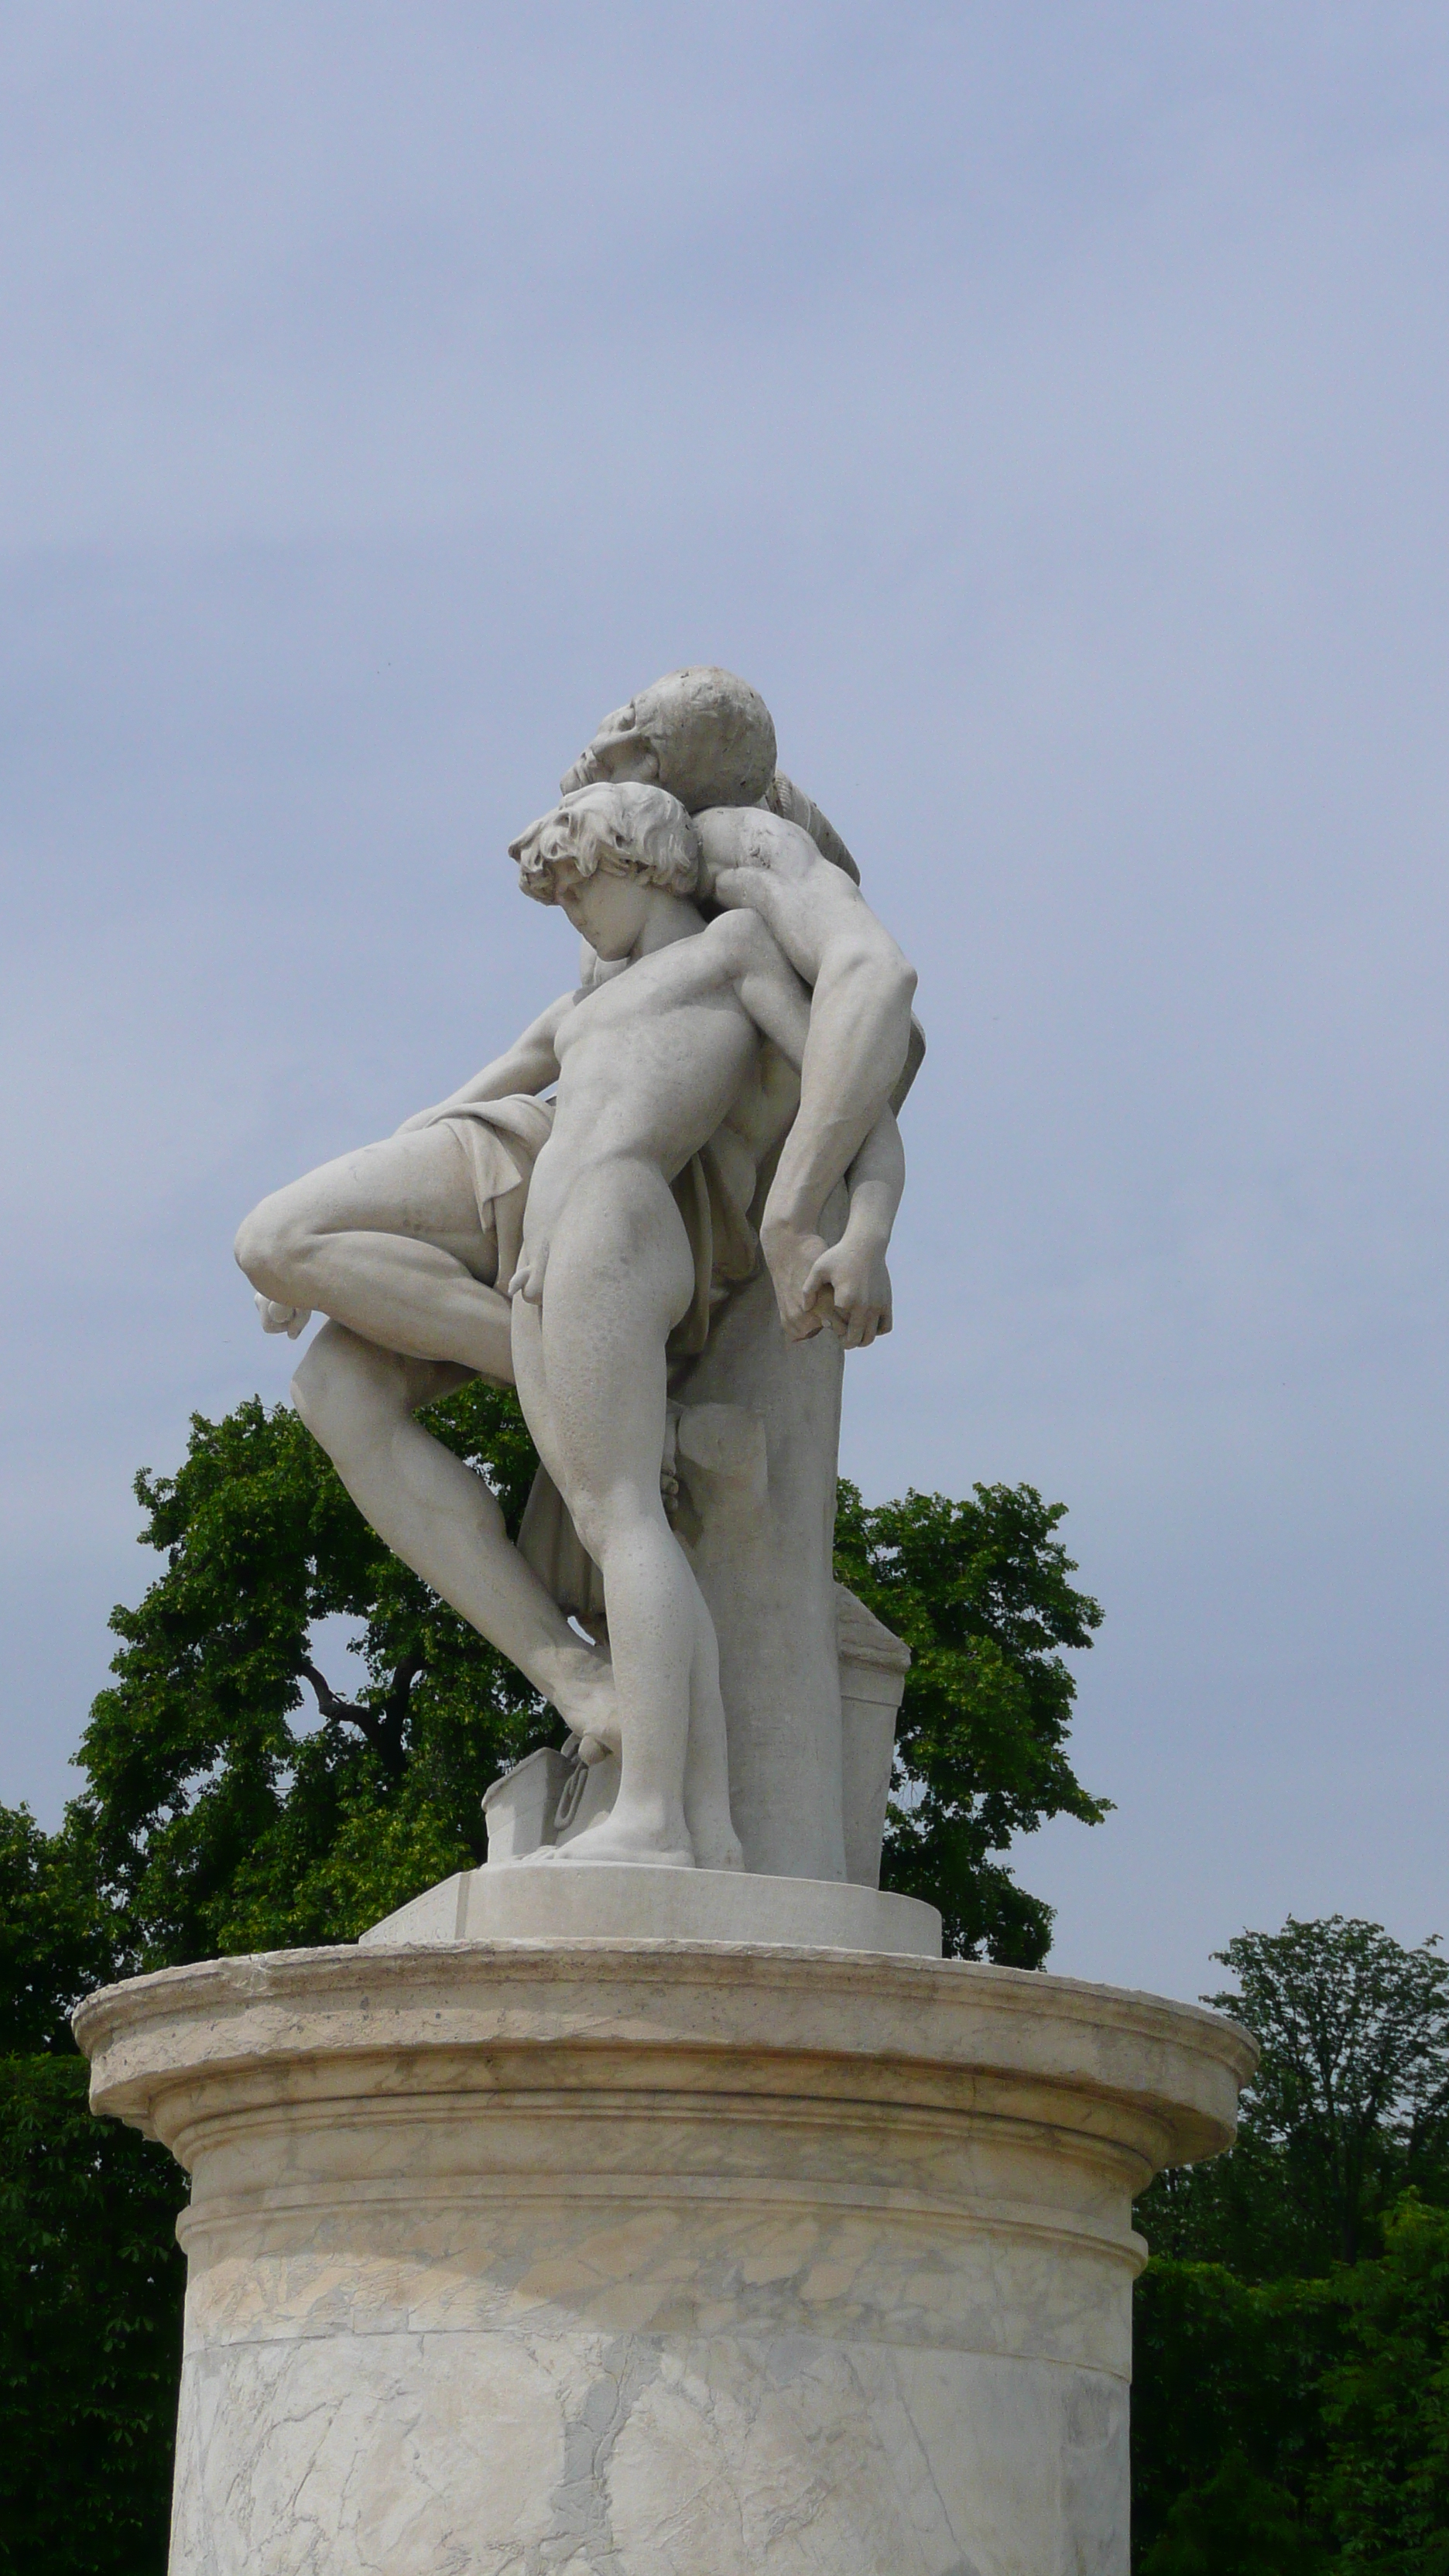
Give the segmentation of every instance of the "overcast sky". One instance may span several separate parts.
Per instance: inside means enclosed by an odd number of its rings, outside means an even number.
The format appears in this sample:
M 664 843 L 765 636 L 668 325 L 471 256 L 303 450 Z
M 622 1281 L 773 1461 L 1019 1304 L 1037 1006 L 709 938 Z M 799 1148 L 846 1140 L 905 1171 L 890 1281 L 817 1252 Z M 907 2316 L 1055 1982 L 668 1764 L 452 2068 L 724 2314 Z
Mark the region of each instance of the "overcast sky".
M 261 1193 L 454 1087 L 572 976 L 566 926 L 516 895 L 503 851 L 605 710 L 674 664 L 721 660 L 766 693 L 786 763 L 847 836 L 874 904 L 919 964 L 930 1057 L 909 1109 L 894 1339 L 848 1363 L 844 1464 L 872 1496 L 1026 1478 L 1070 1506 L 1067 1534 L 1107 1623 L 1081 1670 L 1077 1767 L 1117 1813 L 1025 1844 L 1020 1875 L 1058 1906 L 1056 1967 L 1193 1996 L 1234 1930 L 1332 1910 L 1371 1915 L 1411 1942 L 1449 1924 L 1446 1896 L 1445 1317 L 1446 334 L 1449 29 L 1442 7 L 1296 0 L 673 7 L 448 0 L 11 4 L 0 9 L 0 545 L 3 549 L 5 1319 L 0 1797 L 56 1821 L 109 1648 L 106 1613 L 149 1581 L 130 1476 L 179 1461 L 189 1413 L 284 1391 L 293 1351 L 261 1337 L 229 1244 Z

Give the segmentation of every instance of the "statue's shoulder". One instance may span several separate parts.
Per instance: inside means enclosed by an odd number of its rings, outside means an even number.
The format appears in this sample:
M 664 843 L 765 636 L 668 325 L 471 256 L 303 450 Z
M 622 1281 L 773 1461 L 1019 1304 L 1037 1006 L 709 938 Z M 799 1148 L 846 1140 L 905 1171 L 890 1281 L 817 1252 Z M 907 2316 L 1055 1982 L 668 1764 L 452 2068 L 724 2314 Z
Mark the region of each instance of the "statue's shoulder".
M 717 892 L 720 878 L 735 870 L 750 870 L 793 878 L 803 877 L 819 862 L 820 854 L 810 836 L 794 823 L 763 808 L 728 806 L 706 809 L 692 817 L 701 853 L 701 891 L 707 896 Z

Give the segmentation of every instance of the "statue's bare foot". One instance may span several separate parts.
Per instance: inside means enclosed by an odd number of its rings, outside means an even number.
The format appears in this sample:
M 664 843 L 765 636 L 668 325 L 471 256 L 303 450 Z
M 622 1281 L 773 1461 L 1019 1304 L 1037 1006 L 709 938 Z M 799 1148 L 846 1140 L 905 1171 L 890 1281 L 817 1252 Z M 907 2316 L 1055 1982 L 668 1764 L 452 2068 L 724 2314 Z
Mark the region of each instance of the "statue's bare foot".
M 654 1823 L 647 1815 L 627 1814 L 621 1817 L 617 1805 L 556 1850 L 559 1864 L 627 1864 L 661 1867 L 694 1868 L 695 1857 L 681 1813 Z

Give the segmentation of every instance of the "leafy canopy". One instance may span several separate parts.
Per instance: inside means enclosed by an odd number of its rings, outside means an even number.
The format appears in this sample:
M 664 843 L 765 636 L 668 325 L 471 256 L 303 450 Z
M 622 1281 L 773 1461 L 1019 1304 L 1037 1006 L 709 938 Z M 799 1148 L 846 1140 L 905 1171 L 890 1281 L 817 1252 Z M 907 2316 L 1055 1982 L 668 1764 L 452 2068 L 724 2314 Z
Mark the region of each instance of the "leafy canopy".
M 1154 2576 L 1258 2566 L 1270 2539 L 1285 2568 L 1322 2566 L 1327 2576 L 1375 2567 L 1395 2576 L 1449 2576 L 1449 2128 L 1444 2117 L 1449 2031 L 1449 1976 L 1435 1940 L 1407 1950 L 1377 1925 L 1336 1917 L 1241 1935 L 1217 1956 L 1238 1975 L 1238 1990 L 1211 1999 L 1253 2030 L 1263 2050 L 1236 2147 L 1208 2164 L 1161 2176 L 1137 2206 L 1154 2254 L 1137 2287 L 1134 2335 L 1134 2520 L 1140 2568 Z
M 185 2198 L 185 2178 L 164 2149 L 88 2112 L 85 2068 L 75 2054 L 40 2053 L 0 2058 L 0 2576 L 164 2576 L 181 2331 L 183 2264 L 173 2225 Z
M 1040 1967 L 1050 1947 L 1051 1908 L 1018 1886 L 996 1855 L 1058 1813 L 1096 1824 L 1110 1805 L 1082 1789 L 1065 1755 L 1075 1687 L 1061 1651 L 1087 1649 L 1103 1613 L 1069 1578 L 1077 1569 L 1056 1534 L 1066 1507 L 1046 1504 L 1032 1486 L 975 1485 L 970 1501 L 910 1492 L 900 1501 L 867 1507 L 855 1486 L 841 1482 L 836 1523 L 836 1575 L 913 1650 L 897 1734 L 881 1885 L 939 1905 L 951 1953 Z
M 1339 2576 L 1380 2569 L 1384 2576 L 1449 2576 L 1449 2210 L 1430 2208 L 1411 2191 L 1384 2217 L 1384 2253 L 1315 2279 L 1248 2285 L 1219 2266 L 1153 2258 L 1139 2285 L 1134 2331 L 1134 2561 L 1143 2576 L 1248 2576 L 1258 2568 Z
M 312 1437 L 287 1406 L 268 1411 L 254 1398 L 217 1423 L 194 1417 L 186 1459 L 175 1476 L 139 1475 L 135 1491 L 147 1514 L 142 1541 L 165 1554 L 166 1566 L 136 1609 L 117 1608 L 110 1623 L 122 1639 L 111 1686 L 96 1699 L 78 1756 L 90 1788 L 72 1819 L 90 1835 L 133 1962 L 146 1967 L 223 1952 L 349 1939 L 410 1895 L 483 1857 L 481 1795 L 498 1772 L 556 1732 L 551 1714 L 514 1668 L 432 1595 L 370 1532 Z M 513 1399 L 477 1382 L 431 1411 L 431 1428 L 495 1487 L 515 1528 L 536 1462 Z M 319 1622 L 344 1620 L 367 1677 L 354 1696 L 333 1687 L 312 1648 Z
M 180 1470 L 136 1479 L 146 1542 L 167 1560 L 138 1607 L 113 1613 L 121 1647 L 80 1746 L 89 1787 L 66 1826 L 103 1888 L 119 1966 L 149 1967 L 221 1952 L 348 1939 L 425 1887 L 485 1856 L 481 1796 L 499 1772 L 562 1728 L 521 1677 L 394 1558 L 364 1523 L 319 1447 L 290 1409 L 248 1401 L 217 1423 L 196 1416 Z M 838 1524 L 838 1572 L 912 1647 L 887 1842 L 884 1882 L 941 1904 L 952 1949 L 1035 1966 L 1049 1947 L 1051 1910 L 1015 1884 L 1000 1854 L 1045 1816 L 1066 1811 L 1092 1823 L 1105 1809 L 1076 1782 L 1065 1753 L 1074 1687 L 1060 1650 L 1088 1645 L 1101 1612 L 1068 1581 L 1073 1568 L 1055 1533 L 1063 1512 L 1028 1488 L 979 1487 L 967 1503 L 919 1494 L 873 1509 L 843 1485 Z M 537 1462 L 514 1398 L 476 1382 L 429 1412 L 430 1427 L 494 1487 L 515 1530 Z M 350 1625 L 367 1679 L 350 1698 L 328 1676 L 316 1632 L 337 1618 Z
M 1335 1916 L 1312 1922 L 1289 1921 L 1278 1934 L 1244 1932 L 1215 1956 L 1237 1976 L 1239 1988 L 1207 1999 L 1257 2033 L 1263 2052 L 1245 2112 L 1254 2140 L 1277 2153 L 1285 2197 L 1344 2261 L 1352 2264 L 1385 2208 L 1399 2192 L 1449 2164 L 1449 1966 L 1435 1937 L 1418 1949 L 1403 1948 L 1377 1924 Z
M 1278 1933 L 1245 1932 L 1215 1956 L 1238 1977 L 1238 1989 L 1204 1999 L 1253 2030 L 1263 2051 L 1232 2153 L 1204 2165 L 1163 2175 L 1139 2204 L 1140 2222 L 1157 2248 L 1186 2259 L 1221 2261 L 1247 2280 L 1317 2274 L 1380 2248 L 1384 2215 L 1406 2188 L 1449 2203 L 1449 1968 L 1436 1939 L 1409 1950 L 1373 1923 L 1334 1916 L 1311 1922 L 1289 1921 Z

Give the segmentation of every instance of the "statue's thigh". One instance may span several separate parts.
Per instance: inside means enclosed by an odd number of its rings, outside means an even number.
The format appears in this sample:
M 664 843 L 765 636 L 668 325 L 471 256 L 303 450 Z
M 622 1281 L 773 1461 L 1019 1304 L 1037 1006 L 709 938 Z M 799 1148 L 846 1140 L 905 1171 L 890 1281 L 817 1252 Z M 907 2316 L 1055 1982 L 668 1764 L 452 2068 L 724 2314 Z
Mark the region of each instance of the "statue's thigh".
M 541 1351 L 554 1434 L 572 1469 L 598 1487 L 636 1476 L 657 1492 L 666 1396 L 665 1345 L 669 1331 L 688 1306 L 693 1286 L 693 1262 L 685 1227 L 666 1184 L 645 1166 L 612 1164 L 583 1177 L 571 1191 L 551 1238 L 541 1316 Z
M 380 1232 L 428 1242 L 455 1254 L 474 1270 L 488 1244 L 468 1161 L 456 1137 L 445 1127 L 416 1130 L 358 1149 L 318 1168 L 279 1194 L 291 1218 L 314 1233 Z

